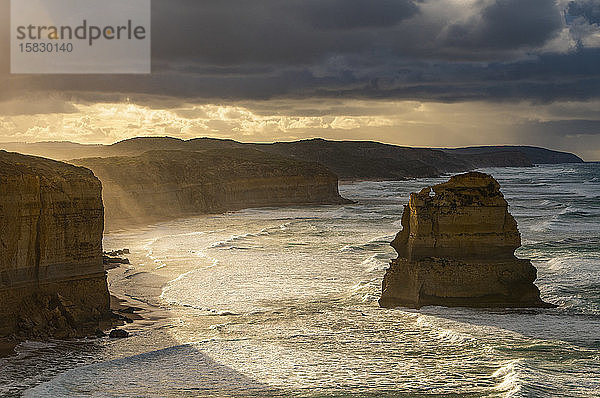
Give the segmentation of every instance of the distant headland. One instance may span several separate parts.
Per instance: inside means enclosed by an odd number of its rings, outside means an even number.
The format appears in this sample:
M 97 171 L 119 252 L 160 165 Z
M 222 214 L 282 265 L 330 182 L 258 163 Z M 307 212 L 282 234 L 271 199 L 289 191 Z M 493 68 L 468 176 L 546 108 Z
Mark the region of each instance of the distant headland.
M 409 178 L 430 177 L 488 167 L 531 167 L 537 164 L 582 163 L 582 159 L 571 153 L 530 146 L 482 146 L 451 149 L 419 148 L 392 145 L 371 141 L 336 141 L 321 139 L 313 139 L 289 142 L 261 143 L 244 143 L 228 139 L 200 138 L 185 140 L 169 137 L 136 137 L 108 145 L 89 145 L 66 142 L 12 143 L 0 144 L 1 149 L 66 161 L 77 158 L 98 157 L 129 156 L 139 155 L 150 150 L 158 150 L 201 151 L 238 148 L 252 149 L 298 160 L 321 163 L 343 180 L 400 180 Z

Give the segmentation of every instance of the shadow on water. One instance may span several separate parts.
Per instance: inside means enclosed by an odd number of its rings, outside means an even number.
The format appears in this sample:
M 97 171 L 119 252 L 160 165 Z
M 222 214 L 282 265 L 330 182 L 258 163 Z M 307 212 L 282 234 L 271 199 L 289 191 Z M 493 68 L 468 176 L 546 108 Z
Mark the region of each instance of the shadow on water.
M 129 397 L 229 396 L 233 395 L 245 397 L 266 396 L 284 396 L 285 394 L 265 384 L 252 379 L 216 361 L 190 345 L 184 344 L 85 366 L 67 371 L 52 380 L 26 392 L 23 397 L 86 396 Z
M 392 398 L 425 397 L 479 397 L 488 395 L 477 393 L 456 394 L 412 393 L 385 390 L 372 393 L 361 391 L 346 391 L 316 392 L 307 387 L 301 391 L 277 389 L 263 382 L 254 379 L 220 363 L 191 344 L 168 345 L 175 341 L 162 341 L 166 348 L 85 365 L 76 362 L 68 364 L 71 368 L 67 368 L 68 358 L 81 357 L 82 354 L 101 357 L 105 348 L 99 345 L 97 341 L 88 341 L 83 343 L 67 342 L 55 342 L 54 350 L 60 350 L 62 357 L 59 362 L 63 364 L 60 374 L 26 391 L 22 386 L 0 395 L 7 397 L 87 397 L 92 396 L 113 397 L 283 397 L 331 398 L 354 397 L 388 397 Z M 44 348 L 46 356 L 53 349 L 50 343 Z M 114 344 L 125 343 L 129 344 L 133 341 L 121 340 Z M 42 360 L 40 368 L 45 365 Z
M 482 328 L 492 334 L 496 330 L 508 331 L 527 338 L 539 341 L 543 340 L 552 343 L 565 343 L 585 349 L 600 349 L 600 316 L 596 315 L 573 314 L 564 308 L 548 309 L 483 309 L 432 307 L 423 307 L 418 313 L 432 316 L 450 321 L 464 323 Z
M 157 308 L 154 303 L 127 294 L 126 305 L 135 305 L 142 315 L 140 319 L 124 327 L 132 334 L 126 339 L 99 338 L 61 341 L 57 340 L 41 342 L 26 341 L 18 346 L 16 356 L 0 359 L 0 397 L 87 397 L 91 396 L 112 397 L 218 397 L 229 396 L 252 397 L 264 396 L 275 397 L 294 395 L 274 388 L 224 365 L 191 344 L 184 344 L 171 335 L 178 320 L 177 316 L 164 308 Z M 165 280 L 144 272 L 130 273 L 124 270 L 121 281 L 132 283 L 156 294 Z

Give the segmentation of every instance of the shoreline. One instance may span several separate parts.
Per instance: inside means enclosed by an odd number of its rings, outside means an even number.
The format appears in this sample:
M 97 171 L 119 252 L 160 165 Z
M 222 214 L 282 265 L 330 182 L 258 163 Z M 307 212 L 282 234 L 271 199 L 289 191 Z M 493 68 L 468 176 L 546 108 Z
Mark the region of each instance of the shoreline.
M 105 329 L 100 329 L 106 335 L 102 336 L 91 334 L 86 338 L 93 339 L 98 339 L 107 338 L 111 330 L 118 329 L 128 330 L 132 329 L 137 330 L 143 329 L 152 326 L 158 321 L 168 318 L 167 314 L 160 312 L 164 311 L 160 308 L 128 296 L 123 292 L 117 292 L 109 291 L 110 298 L 111 326 Z M 29 340 L 18 340 L 0 339 L 0 359 L 13 357 L 18 354 L 16 348 L 22 343 Z M 43 340 L 31 340 L 34 341 L 45 341 Z M 63 341 L 70 341 L 68 339 Z
M 141 300 L 125 295 L 114 292 L 110 292 L 110 311 L 125 323 L 118 326 L 114 326 L 111 330 L 116 328 L 125 329 L 131 329 L 132 326 L 137 328 L 143 326 L 139 329 L 153 325 L 158 321 L 167 319 L 168 315 L 164 309 L 147 303 Z
M 338 206 L 357 203 L 356 201 L 340 196 L 339 200 L 335 201 L 318 201 L 314 202 L 267 204 L 258 206 L 242 207 L 233 207 L 226 209 L 204 212 L 192 212 L 188 214 L 180 214 L 175 216 L 161 217 L 153 217 L 143 220 L 139 220 L 132 218 L 122 218 L 110 220 L 105 219 L 105 227 L 103 232 L 103 236 L 107 234 L 126 232 L 132 230 L 139 230 L 152 227 L 163 223 L 181 219 L 185 219 L 197 217 L 220 215 L 252 209 L 273 208 L 305 207 L 320 206 Z M 341 184 L 340 180 L 338 183 Z
M 114 264 L 105 264 L 110 297 L 110 310 L 114 318 L 123 322 L 119 325 L 114 325 L 112 329 L 117 328 L 129 331 L 138 331 L 154 325 L 158 322 L 170 317 L 169 311 L 162 307 L 159 303 L 159 295 L 153 294 L 145 299 L 144 296 L 137 297 L 122 286 L 119 286 L 119 281 L 126 278 L 128 267 L 132 263 L 116 263 Z M 124 258 L 129 261 L 128 255 Z

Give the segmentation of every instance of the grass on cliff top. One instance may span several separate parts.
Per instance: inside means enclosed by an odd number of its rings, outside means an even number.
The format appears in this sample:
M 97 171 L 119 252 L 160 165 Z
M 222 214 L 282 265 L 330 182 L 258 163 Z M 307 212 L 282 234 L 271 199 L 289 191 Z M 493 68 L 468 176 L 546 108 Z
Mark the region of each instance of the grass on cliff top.
M 93 177 L 91 172 L 85 168 L 36 156 L 25 155 L 18 153 L 0 150 L 0 176 L 6 177 L 20 175 L 32 175 L 41 176 L 49 178 L 62 177 Z
M 113 177 L 118 176 L 121 181 L 130 180 L 132 184 L 141 179 L 148 178 L 155 180 L 178 182 L 187 181 L 212 181 L 219 179 L 289 176 L 320 176 L 336 178 L 334 174 L 322 164 L 292 159 L 278 155 L 266 153 L 255 149 L 239 148 L 225 148 L 201 151 L 160 150 L 149 151 L 137 156 L 122 156 L 102 158 L 88 158 L 73 160 L 72 163 L 92 169 L 96 175 L 102 176 L 107 174 Z

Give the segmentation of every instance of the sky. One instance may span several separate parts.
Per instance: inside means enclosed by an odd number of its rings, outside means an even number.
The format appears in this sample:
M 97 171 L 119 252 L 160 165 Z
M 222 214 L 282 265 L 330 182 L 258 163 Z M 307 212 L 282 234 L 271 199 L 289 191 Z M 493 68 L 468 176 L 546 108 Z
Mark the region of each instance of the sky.
M 410 146 L 454 147 L 458 146 L 516 144 L 535 145 L 574 152 L 588 160 L 600 160 L 600 0 L 152 0 L 152 75 L 9 75 L 9 0 L 0 1 L 0 142 L 62 140 L 86 143 L 110 143 L 134 136 L 163 135 L 185 138 L 205 136 L 262 142 L 316 138 L 370 140 Z

